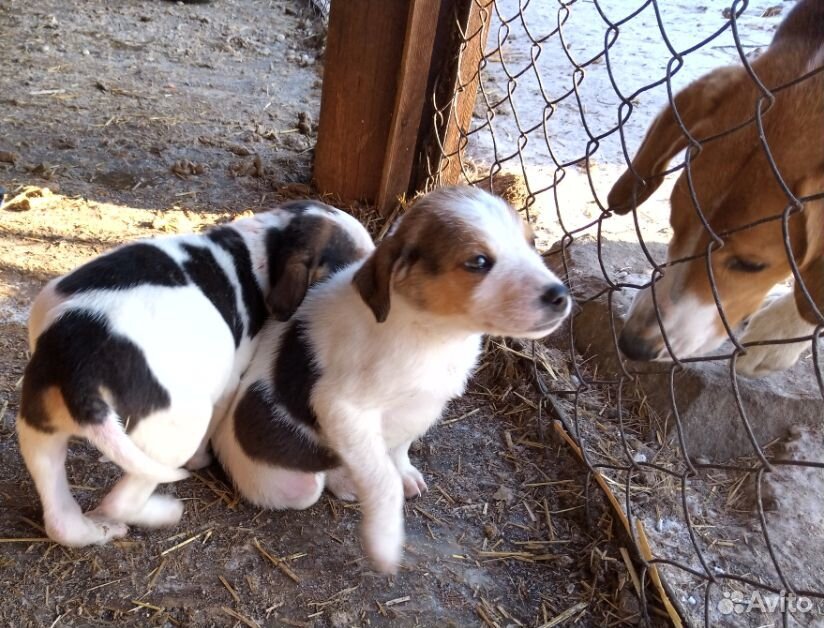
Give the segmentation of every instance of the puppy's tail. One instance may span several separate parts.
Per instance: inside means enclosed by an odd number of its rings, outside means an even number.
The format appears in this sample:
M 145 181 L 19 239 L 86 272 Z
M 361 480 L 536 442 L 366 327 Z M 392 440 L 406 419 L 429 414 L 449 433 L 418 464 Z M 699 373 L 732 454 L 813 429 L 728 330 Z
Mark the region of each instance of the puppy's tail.
M 189 473 L 181 468 L 175 468 L 159 463 L 144 452 L 131 440 L 125 432 L 116 414 L 112 412 L 103 422 L 86 427 L 83 431 L 83 435 L 110 460 L 119 466 L 127 473 L 150 477 L 159 483 L 166 483 L 178 481 L 189 477 Z

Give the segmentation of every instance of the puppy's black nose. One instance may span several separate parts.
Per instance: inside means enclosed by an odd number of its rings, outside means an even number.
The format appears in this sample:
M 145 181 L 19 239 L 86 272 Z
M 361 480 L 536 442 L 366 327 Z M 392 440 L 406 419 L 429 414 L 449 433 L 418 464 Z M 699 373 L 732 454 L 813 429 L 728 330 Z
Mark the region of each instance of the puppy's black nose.
M 618 344 L 621 351 L 625 356 L 631 360 L 638 361 L 650 361 L 656 358 L 660 350 L 651 343 L 628 332 L 626 328 L 620 333 Z
M 563 283 L 556 283 L 547 288 L 541 297 L 541 301 L 554 312 L 564 312 L 568 307 L 570 299 L 570 294 L 568 289 Z

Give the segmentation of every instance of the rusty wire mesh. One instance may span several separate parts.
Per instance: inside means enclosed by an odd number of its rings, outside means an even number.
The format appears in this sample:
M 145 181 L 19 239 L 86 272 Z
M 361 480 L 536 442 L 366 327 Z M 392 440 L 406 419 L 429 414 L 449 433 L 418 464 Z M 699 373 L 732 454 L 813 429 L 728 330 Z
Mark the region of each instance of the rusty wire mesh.
M 473 0 L 455 14 L 455 52 L 433 91 L 435 132 L 427 155 L 428 187 L 453 177 L 500 192 L 544 228 L 547 257 L 566 277 L 580 309 L 570 320 L 564 343 L 574 374 L 570 382 L 553 381 L 535 367 L 536 389 L 581 450 L 584 461 L 623 512 L 628 535 L 645 581 L 660 573 L 669 598 L 690 625 L 824 625 L 824 547 L 813 529 L 807 539 L 790 538 L 787 518 L 803 518 L 792 509 L 800 502 L 823 502 L 824 443 L 817 442 L 806 448 L 778 445 L 764 437 L 764 404 L 753 409 L 750 397 L 775 387 L 775 378 L 753 383 L 736 374 L 736 362 L 753 346 L 805 341 L 811 354 L 792 369 L 806 372 L 822 417 L 824 391 L 817 340 L 823 327 L 819 286 L 805 285 L 791 238 L 792 223 L 824 196 L 824 188 L 798 190 L 799 173 L 774 156 L 776 133 L 765 132 L 777 97 L 818 107 L 817 121 L 824 119 L 824 99 L 802 95 L 824 92 L 824 63 L 814 64 L 773 84 L 762 79 L 752 66 L 794 4 L 740 0 L 730 3 L 677 4 L 654 0 L 532 0 Z M 630 217 L 621 218 L 610 210 L 606 192 L 629 164 L 652 118 L 689 83 L 723 63 L 742 67 L 754 89 L 741 122 L 709 135 L 684 122 L 680 110 L 675 117 L 688 149 L 677 154 L 665 175 L 685 175 L 684 188 L 708 243 L 698 255 L 728 341 L 719 350 L 680 355 L 670 343 L 655 286 L 670 269 L 696 260 L 695 254 L 666 261 L 648 237 L 651 231 L 668 241 L 669 204 L 660 200 L 657 219 L 633 202 Z M 712 261 L 732 237 L 768 223 L 773 224 L 788 259 L 788 272 L 819 321 L 810 335 L 745 342 L 722 303 Z M 781 211 L 719 229 L 706 195 L 693 181 L 694 163 L 705 146 L 746 130 L 783 195 Z M 705 367 L 722 368 L 736 415 L 727 419 L 747 449 L 710 460 L 692 440 L 679 399 L 685 372 Z M 651 366 L 618 359 L 622 313 L 615 304 L 620 296 L 650 288 L 669 360 Z M 582 314 L 597 301 L 608 346 L 593 351 L 580 330 Z M 643 279 L 619 269 L 627 241 L 647 263 Z M 655 413 L 644 402 L 651 387 L 665 390 L 669 408 Z M 575 256 L 596 258 L 597 281 L 576 274 Z M 819 438 L 823 432 L 813 424 L 810 432 L 792 428 L 796 441 Z M 818 164 L 824 163 L 824 138 L 794 137 L 793 142 L 817 142 Z M 803 497 L 794 501 L 765 488 L 771 481 Z M 472 116 L 461 115 L 464 100 L 478 92 Z M 607 258 L 613 240 L 622 238 L 617 260 Z M 636 172 L 637 190 L 643 190 L 643 175 Z M 679 530 L 667 538 L 666 529 L 670 524 Z M 722 417 L 705 415 L 708 426 Z

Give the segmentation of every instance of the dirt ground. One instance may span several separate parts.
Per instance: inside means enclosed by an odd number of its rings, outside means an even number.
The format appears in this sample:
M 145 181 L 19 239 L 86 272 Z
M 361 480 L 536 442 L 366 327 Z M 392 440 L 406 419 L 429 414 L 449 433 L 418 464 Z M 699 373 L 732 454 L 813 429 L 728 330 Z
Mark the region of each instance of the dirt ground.
M 407 505 L 407 559 L 397 578 L 380 577 L 364 562 L 357 538 L 358 509 L 327 497 L 305 512 L 264 512 L 239 501 L 221 471 L 215 466 L 167 490 L 186 500 L 186 514 L 175 530 L 132 530 L 127 538 L 104 548 L 66 549 L 44 540 L 38 499 L 17 450 L 14 428 L 21 376 L 27 356 L 25 326 L 28 304 L 43 282 L 115 244 L 140 236 L 197 229 L 247 210 L 266 208 L 279 199 L 311 194 L 309 180 L 322 66 L 323 22 L 301 0 L 220 0 L 208 5 L 184 5 L 155 0 L 110 3 L 8 0 L 0 5 L 0 65 L 0 184 L 17 200 L 0 214 L 0 623 L 12 626 L 108 625 L 215 626 L 485 625 L 492 626 L 634 625 L 640 619 L 639 604 L 611 520 L 569 449 L 554 440 L 521 352 L 499 346 L 490 352 L 469 392 L 412 453 L 432 490 Z M 95 505 L 118 472 L 80 442 L 70 451 L 68 476 L 84 509 Z

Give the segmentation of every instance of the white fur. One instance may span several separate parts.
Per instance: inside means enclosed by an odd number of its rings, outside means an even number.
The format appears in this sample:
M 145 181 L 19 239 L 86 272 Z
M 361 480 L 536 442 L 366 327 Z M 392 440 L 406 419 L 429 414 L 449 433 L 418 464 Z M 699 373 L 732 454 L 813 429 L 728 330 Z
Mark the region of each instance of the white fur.
M 639 291 L 634 298 L 628 314 L 628 321 L 635 317 L 642 317 L 651 322 L 653 334 L 660 339 L 660 325 L 655 317 L 656 301 L 667 340 L 675 356 L 679 358 L 684 358 L 712 350 L 726 340 L 726 335 L 718 331 L 723 328 L 715 302 L 706 302 L 689 292 L 680 297 L 675 304 L 671 302 L 670 291 L 672 282 L 666 280 L 672 275 L 669 273 L 655 284 L 655 300 L 651 288 Z M 672 359 L 662 339 L 659 354 L 654 359 L 664 361 Z
M 791 291 L 774 300 L 758 311 L 750 321 L 741 339 L 741 343 L 797 338 L 809 336 L 814 332 L 815 326 L 803 319 L 799 313 L 795 299 L 795 294 Z M 797 361 L 804 352 L 811 349 L 811 340 L 801 342 L 748 347 L 745 354 L 739 357 L 736 363 L 736 370 L 739 374 L 753 378 L 762 377 L 771 373 L 789 368 Z
M 448 400 L 461 395 L 480 354 L 482 333 L 541 338 L 557 327 L 570 310 L 548 316 L 539 296 L 559 280 L 547 269 L 537 253 L 526 243 L 520 219 L 499 199 L 472 189 L 465 191 L 432 193 L 441 203 L 442 215 L 459 222 L 474 236 L 480 235 L 495 255 L 495 265 L 470 298 L 466 314 L 450 316 L 434 314 L 418 308 L 392 289 L 387 320 L 379 324 L 355 287 L 352 280 L 364 262 L 357 262 L 311 290 L 294 318 L 300 321 L 310 342 L 313 359 L 320 375 L 311 392 L 310 403 L 318 419 L 319 432 L 305 434 L 336 453 L 344 465 L 325 474 L 300 473 L 250 460 L 235 440 L 232 420 L 223 421 L 213 440 L 215 451 L 242 494 L 252 502 L 275 508 L 306 507 L 316 500 L 325 484 L 342 499 L 360 499 L 363 514 L 362 537 L 366 552 L 380 571 L 395 572 L 401 557 L 404 534 L 402 501 L 427 489 L 422 474 L 409 462 L 408 447 L 438 420 Z M 251 384 L 269 385 L 269 373 L 284 325 L 270 320 L 248 372 L 244 375 L 236 400 Z M 510 309 L 502 309 L 497 294 L 516 286 Z

